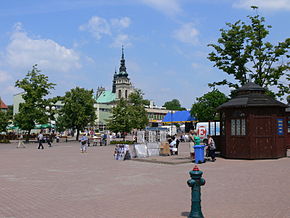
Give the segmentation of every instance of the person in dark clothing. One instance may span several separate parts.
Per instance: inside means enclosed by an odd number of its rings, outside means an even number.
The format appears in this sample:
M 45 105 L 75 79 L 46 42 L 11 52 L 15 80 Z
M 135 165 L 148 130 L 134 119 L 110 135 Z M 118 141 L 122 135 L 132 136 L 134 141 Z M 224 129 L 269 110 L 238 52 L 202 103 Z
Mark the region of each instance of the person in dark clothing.
M 102 143 L 105 147 L 107 144 L 107 135 L 108 134 L 104 133 L 102 139 Z
M 177 137 L 176 139 L 176 143 L 175 146 L 177 150 L 175 153 L 177 156 L 178 154 L 178 148 L 180 141 Z
M 47 139 L 48 147 L 52 147 L 53 137 L 53 133 L 51 133 L 48 137 L 47 135 Z
M 215 143 L 213 139 L 209 134 L 208 136 L 208 144 L 209 154 L 208 154 L 211 158 L 213 163 L 216 159 L 215 156 L 215 152 L 216 148 Z

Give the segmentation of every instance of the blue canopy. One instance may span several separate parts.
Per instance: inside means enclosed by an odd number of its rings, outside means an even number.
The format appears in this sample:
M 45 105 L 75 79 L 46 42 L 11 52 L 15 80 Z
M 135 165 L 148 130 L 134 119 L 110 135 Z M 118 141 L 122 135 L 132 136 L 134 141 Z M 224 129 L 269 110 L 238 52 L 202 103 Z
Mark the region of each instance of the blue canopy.
M 189 111 L 185 111 L 187 110 L 183 111 L 177 111 L 174 113 L 168 112 L 163 119 L 162 122 L 169 123 L 187 122 L 197 121 L 197 119 L 191 116 Z

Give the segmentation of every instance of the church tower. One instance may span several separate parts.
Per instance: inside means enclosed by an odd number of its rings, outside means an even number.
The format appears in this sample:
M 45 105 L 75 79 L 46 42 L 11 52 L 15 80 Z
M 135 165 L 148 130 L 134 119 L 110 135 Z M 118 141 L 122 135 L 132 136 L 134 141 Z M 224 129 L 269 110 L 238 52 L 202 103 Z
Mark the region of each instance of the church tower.
M 116 100 L 118 100 L 122 98 L 127 99 L 128 99 L 128 97 L 134 90 L 133 86 L 132 85 L 128 76 L 127 70 L 125 65 L 124 50 L 123 45 L 122 48 L 122 53 L 120 63 L 119 71 L 117 74 L 116 69 L 113 79 L 112 92 L 116 94 Z

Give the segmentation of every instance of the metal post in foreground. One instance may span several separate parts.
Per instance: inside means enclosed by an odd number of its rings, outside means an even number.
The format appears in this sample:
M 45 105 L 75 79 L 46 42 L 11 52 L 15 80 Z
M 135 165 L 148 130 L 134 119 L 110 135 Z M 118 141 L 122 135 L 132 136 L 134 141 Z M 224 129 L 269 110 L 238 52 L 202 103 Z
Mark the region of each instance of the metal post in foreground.
M 203 172 L 199 170 L 197 166 L 195 166 L 192 171 L 189 172 L 191 179 L 188 180 L 187 183 L 189 187 L 191 187 L 192 194 L 191 205 L 191 209 L 190 213 L 188 217 L 191 218 L 204 218 L 204 217 L 201 210 L 201 188 L 199 188 L 205 184 L 205 181 L 202 177 Z

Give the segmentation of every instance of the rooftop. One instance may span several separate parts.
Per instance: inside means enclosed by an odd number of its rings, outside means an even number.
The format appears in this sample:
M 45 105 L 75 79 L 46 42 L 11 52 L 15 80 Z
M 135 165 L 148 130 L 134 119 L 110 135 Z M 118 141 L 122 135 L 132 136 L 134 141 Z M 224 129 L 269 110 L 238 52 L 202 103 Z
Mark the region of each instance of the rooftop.
M 112 91 L 102 91 L 102 92 L 97 99 L 96 98 L 97 103 L 109 103 L 115 101 L 116 97 L 116 94 L 111 92 Z
M 8 106 L 3 102 L 1 98 L 0 99 L 0 109 L 8 109 Z
M 227 102 L 223 104 L 218 107 L 218 110 L 225 108 L 231 108 L 250 107 L 287 107 L 286 105 L 279 101 L 278 101 L 272 97 L 265 94 L 265 89 L 258 85 L 252 82 L 249 82 L 236 90 L 237 92 L 237 96 L 236 96 Z

